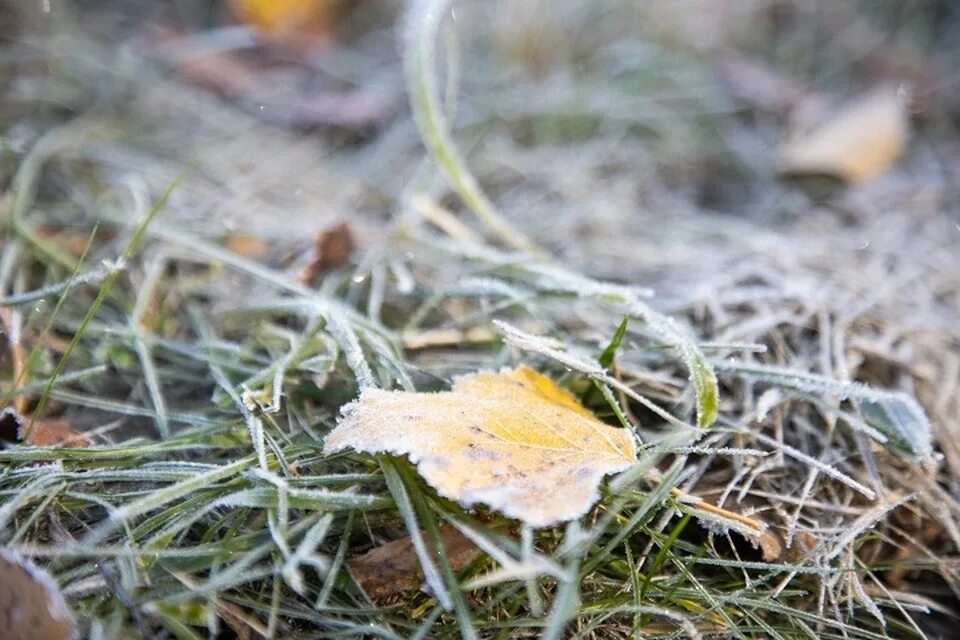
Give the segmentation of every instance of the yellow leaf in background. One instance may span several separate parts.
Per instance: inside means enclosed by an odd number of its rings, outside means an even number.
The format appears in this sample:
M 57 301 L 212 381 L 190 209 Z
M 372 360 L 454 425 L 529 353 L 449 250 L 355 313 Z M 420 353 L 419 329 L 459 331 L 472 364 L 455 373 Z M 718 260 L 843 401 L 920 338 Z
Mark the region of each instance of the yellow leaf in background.
M 339 424 L 325 439 L 326 454 L 349 449 L 363 452 L 405 455 L 416 464 L 420 474 L 442 495 L 468 508 L 480 503 L 539 528 L 583 516 L 599 497 L 598 485 L 605 475 L 626 469 L 636 461 L 635 444 L 630 432 L 604 424 L 567 392 L 542 375 L 524 366 L 516 369 L 473 374 L 458 378 L 451 391 L 434 393 L 365 390 L 358 400 L 345 407 Z
M 894 88 L 884 88 L 866 95 L 840 109 L 817 126 L 788 140 L 781 150 L 780 172 L 794 174 L 825 174 L 851 182 L 862 182 L 877 177 L 889 169 L 902 153 L 908 137 L 908 116 L 903 99 Z
M 333 0 L 231 0 L 230 4 L 233 14 L 240 20 L 249 25 L 258 29 L 262 34 L 274 38 L 283 39 L 289 36 L 300 35 L 313 32 L 324 33 L 328 26 Z

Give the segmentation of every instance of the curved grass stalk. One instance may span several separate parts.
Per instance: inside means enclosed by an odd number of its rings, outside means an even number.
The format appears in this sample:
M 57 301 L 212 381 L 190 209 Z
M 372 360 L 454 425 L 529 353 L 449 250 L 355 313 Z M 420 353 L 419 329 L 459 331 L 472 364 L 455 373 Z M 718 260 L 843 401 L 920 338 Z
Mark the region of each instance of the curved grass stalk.
M 430 155 L 443 171 L 450 185 L 488 229 L 510 247 L 535 254 L 541 253 L 531 241 L 513 227 L 498 213 L 477 182 L 456 148 L 447 118 L 443 115 L 436 73 L 433 64 L 436 41 L 442 17 L 450 4 L 450 0 L 420 0 L 415 2 L 408 15 L 405 36 L 404 59 L 408 89 L 412 111 L 423 141 Z

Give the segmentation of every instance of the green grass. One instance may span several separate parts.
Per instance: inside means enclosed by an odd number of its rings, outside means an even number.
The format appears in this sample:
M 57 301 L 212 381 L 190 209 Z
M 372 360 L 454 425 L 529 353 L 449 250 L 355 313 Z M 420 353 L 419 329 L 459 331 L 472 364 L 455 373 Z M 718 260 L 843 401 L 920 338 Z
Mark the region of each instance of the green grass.
M 262 259 L 236 253 L 223 240 L 232 232 L 211 219 L 224 196 L 257 198 L 273 177 L 245 192 L 225 145 L 236 135 L 248 153 L 280 138 L 273 149 L 315 160 L 294 136 L 258 128 L 228 109 L 214 114 L 201 134 L 162 119 L 163 98 L 188 111 L 195 96 L 167 83 L 165 98 L 142 89 L 129 114 L 199 141 L 189 160 L 153 149 L 148 135 L 105 108 L 54 129 L 17 157 L 19 167 L 1 200 L 0 301 L 6 343 L 0 351 L 2 404 L 24 397 L 34 419 L 62 415 L 97 443 L 83 450 L 13 446 L 0 450 L 0 543 L 45 567 L 59 583 L 85 637 L 469 638 L 572 637 L 896 638 L 938 636 L 927 624 L 951 609 L 960 511 L 948 488 L 952 471 L 930 448 L 947 446 L 939 427 L 951 404 L 916 403 L 910 393 L 865 385 L 822 365 L 836 355 L 821 337 L 842 321 L 857 327 L 849 335 L 894 335 L 899 311 L 844 317 L 864 299 L 854 275 L 837 307 L 822 307 L 806 270 L 761 290 L 764 268 L 726 285 L 696 243 L 727 237 L 726 255 L 740 258 L 773 232 L 697 214 L 647 229 L 652 247 L 690 247 L 704 282 L 697 292 L 676 272 L 655 282 L 664 295 L 651 297 L 634 270 L 612 283 L 568 257 L 521 214 L 501 208 L 478 185 L 505 180 L 488 154 L 483 174 L 472 174 L 439 94 L 434 45 L 448 2 L 417 2 L 407 17 L 405 76 L 413 107 L 399 131 L 412 136 L 412 118 L 432 161 L 396 193 L 375 184 L 371 201 L 388 194 L 395 220 L 373 249 L 307 287 L 285 254 L 305 244 L 285 227 Z M 534 532 L 483 510 L 468 512 L 435 494 L 405 459 L 322 453 L 324 434 L 335 424 L 339 409 L 366 387 L 438 389 L 462 372 L 527 362 L 577 393 L 601 418 L 635 432 L 641 453 L 637 466 L 605 483 L 602 501 L 582 520 Z M 347 570 L 348 560 L 382 543 L 409 535 L 424 572 L 424 588 L 372 603 Z M 412 202 L 448 206 L 441 184 L 477 216 L 470 236 L 445 233 L 425 223 Z M 485 552 L 464 568 L 433 552 L 443 523 L 453 523 Z M 404 347 L 407 337 L 434 329 L 490 331 L 491 338 L 469 344 Z M 750 539 L 751 529 L 730 514 L 758 519 L 794 548 L 766 561 Z M 590 216 L 556 213 L 558 228 L 577 218 L 615 252 L 618 234 Z M 81 257 L 40 232 L 51 226 L 90 238 Z M 617 127 L 589 133 L 628 146 L 637 125 L 601 115 Z M 635 82 L 661 84 L 642 62 L 609 90 L 614 98 Z M 85 42 L 74 58 L 48 50 L 51 61 L 83 68 L 98 50 Z M 938 317 L 934 294 L 895 300 Z M 944 273 L 945 248 L 930 240 L 930 272 Z M 85 76 L 61 70 L 46 77 L 51 90 Z M 488 121 L 478 107 L 463 104 L 469 129 Z M 895 563 L 918 571 L 895 585 L 888 578 Z M 602 11 L 593 24 L 604 37 L 618 38 Z M 28 352 L 22 375 L 16 376 L 13 349 Z M 916 349 L 936 351 L 942 343 L 917 338 Z M 798 245 L 815 244 L 820 235 L 797 232 Z M 683 104 L 708 98 L 697 84 Z M 635 120 L 668 117 L 653 107 Z M 596 93 L 590 108 L 602 110 L 607 94 Z M 719 308 L 733 320 L 725 324 L 709 315 Z M 603 159 L 589 171 L 616 173 Z M 531 160 L 512 147 L 516 168 Z M 730 510 L 727 515 L 698 505 L 698 500 Z M 571 149 L 570 176 L 581 152 Z M 834 229 L 823 237 L 850 240 Z

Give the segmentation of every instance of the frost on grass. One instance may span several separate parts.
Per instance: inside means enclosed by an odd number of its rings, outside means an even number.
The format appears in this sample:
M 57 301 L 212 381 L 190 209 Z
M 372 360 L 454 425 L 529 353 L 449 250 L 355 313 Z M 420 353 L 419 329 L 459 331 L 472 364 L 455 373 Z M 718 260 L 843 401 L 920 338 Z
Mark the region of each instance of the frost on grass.
M 636 461 L 634 438 L 627 431 L 607 426 L 549 379 L 526 367 L 493 373 L 478 373 L 459 378 L 450 392 L 430 393 L 394 392 L 370 389 L 343 410 L 343 418 L 325 441 L 326 454 L 349 449 L 370 453 L 391 453 L 408 456 L 418 467 L 418 471 L 439 493 L 468 507 L 481 503 L 538 528 L 581 517 L 599 498 L 598 485 L 605 475 L 624 470 Z
M 871 436 L 898 451 L 922 458 L 929 458 L 933 451 L 932 432 L 929 420 L 921 406 L 910 396 L 901 392 L 873 388 L 861 383 L 839 381 L 802 371 L 779 367 L 752 365 L 718 361 L 714 364 L 718 369 L 733 372 L 749 379 L 771 383 L 783 388 L 792 389 L 817 396 L 832 395 L 844 400 L 851 399 L 859 401 L 860 409 Z

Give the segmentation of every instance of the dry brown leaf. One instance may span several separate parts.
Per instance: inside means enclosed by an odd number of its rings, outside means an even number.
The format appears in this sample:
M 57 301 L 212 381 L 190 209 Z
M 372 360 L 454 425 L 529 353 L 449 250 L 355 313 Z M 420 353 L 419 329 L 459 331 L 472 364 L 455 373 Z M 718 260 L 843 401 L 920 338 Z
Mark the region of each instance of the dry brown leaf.
M 770 563 L 781 561 L 792 563 L 800 563 L 817 545 L 817 539 L 812 533 L 804 531 L 797 534 L 792 541 L 790 546 L 785 546 L 785 542 L 781 536 L 771 530 L 767 530 L 755 536 L 747 536 L 751 543 L 761 551 L 763 561 Z
M 324 272 L 343 265 L 348 262 L 355 247 L 355 243 L 350 225 L 346 222 L 342 222 L 317 234 L 314 243 L 314 256 L 310 263 L 304 268 L 299 276 L 301 282 L 308 284 Z
M 28 445 L 42 447 L 51 447 L 58 446 L 68 448 L 83 448 L 91 446 L 91 441 L 83 434 L 74 429 L 70 422 L 63 420 L 39 420 L 35 423 L 28 440 Z
M 265 257 L 269 250 L 269 245 L 262 239 L 256 236 L 244 233 L 233 233 L 226 238 L 226 246 L 232 251 L 248 258 L 255 259 L 261 259 Z
M 228 601 L 220 599 L 214 596 L 208 601 L 215 607 L 218 616 L 234 633 L 237 640 L 251 640 L 255 638 L 269 638 L 271 633 L 265 624 L 241 607 Z M 196 579 L 184 572 L 167 568 L 168 572 L 178 581 L 192 590 L 197 590 L 200 584 Z
M 788 562 L 795 563 L 803 561 L 807 555 L 818 547 L 819 542 L 816 536 L 810 531 L 800 531 L 794 538 L 791 545 L 786 548 L 785 558 Z
M 62 420 L 37 420 L 30 432 L 28 438 L 24 439 L 24 433 L 29 423 L 29 416 L 21 416 L 14 408 L 8 408 L 0 412 L 0 449 L 6 444 L 25 444 L 29 446 L 48 447 L 82 448 L 91 446 L 91 441 L 83 434 L 74 429 L 68 421 Z
M 325 439 L 325 453 L 350 449 L 370 453 L 390 453 L 409 456 L 422 476 L 442 495 L 468 508 L 480 503 L 539 528 L 580 517 L 599 499 L 598 485 L 605 475 L 626 469 L 636 461 L 635 441 L 627 431 L 601 423 L 566 390 L 524 365 L 517 369 L 473 374 L 458 378 L 450 392 L 420 393 L 367 389 L 358 400 L 346 406 L 339 424 Z
M 220 52 L 216 53 L 203 53 L 186 57 L 179 62 L 178 71 L 181 77 L 194 84 L 215 92 L 225 97 L 232 98 L 240 97 L 251 91 L 256 85 L 257 69 L 237 54 L 230 52 Z
M 91 246 L 91 232 L 89 228 L 64 226 L 53 224 L 42 224 L 37 227 L 36 231 L 38 236 L 49 242 L 58 246 L 74 256 L 82 256 Z M 117 235 L 117 229 L 100 227 L 96 231 L 96 241 L 105 242 L 115 239 Z
M 75 636 L 73 619 L 57 585 L 47 573 L 28 560 L 5 550 L 0 550 L 0 622 L 0 639 L 35 640 L 67 640 Z
M 422 583 L 424 576 L 411 539 L 407 537 L 386 543 L 347 561 L 351 575 L 371 598 L 378 599 L 405 591 L 418 588 Z M 466 566 L 480 555 L 480 550 L 455 528 L 444 523 L 438 528 L 444 554 L 452 569 L 456 571 Z M 433 554 L 432 544 L 429 537 L 425 536 L 428 546 Z
M 783 545 L 778 535 L 771 531 L 765 531 L 764 533 L 754 537 L 752 540 L 753 544 L 761 550 L 762 557 L 765 562 L 773 562 L 781 558 L 783 553 Z
M 862 182 L 877 177 L 889 169 L 902 153 L 908 137 L 908 116 L 904 101 L 894 88 L 883 88 L 870 93 L 847 105 L 810 130 L 795 135 L 781 148 L 780 169 L 782 173 L 827 175 L 851 182 Z

